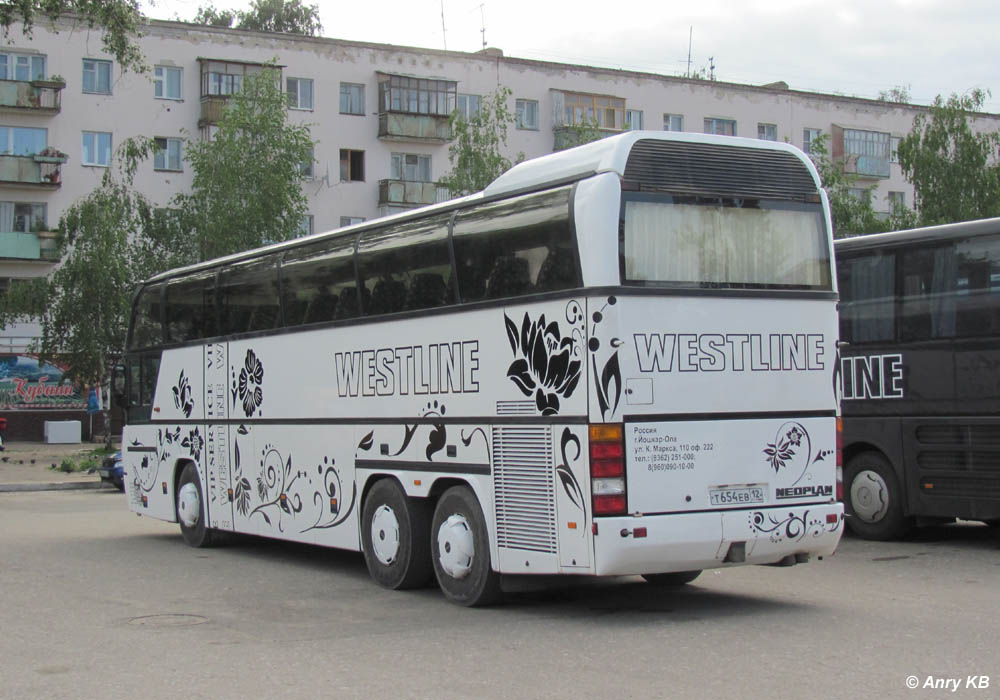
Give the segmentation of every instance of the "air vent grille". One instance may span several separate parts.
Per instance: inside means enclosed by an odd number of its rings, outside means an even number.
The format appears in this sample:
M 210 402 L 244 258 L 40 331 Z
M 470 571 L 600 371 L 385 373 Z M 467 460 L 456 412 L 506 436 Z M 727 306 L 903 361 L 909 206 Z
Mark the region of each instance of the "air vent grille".
M 493 427 L 493 467 L 498 546 L 502 548 L 533 551 L 553 554 L 557 552 L 555 499 L 552 457 L 551 431 L 545 427 Z
M 624 173 L 625 180 L 638 185 L 640 190 L 704 196 L 708 195 L 730 198 L 817 201 L 818 189 L 806 165 L 793 154 L 783 151 L 749 147 L 737 147 L 676 141 L 664 141 L 647 139 L 638 141 L 631 150 Z

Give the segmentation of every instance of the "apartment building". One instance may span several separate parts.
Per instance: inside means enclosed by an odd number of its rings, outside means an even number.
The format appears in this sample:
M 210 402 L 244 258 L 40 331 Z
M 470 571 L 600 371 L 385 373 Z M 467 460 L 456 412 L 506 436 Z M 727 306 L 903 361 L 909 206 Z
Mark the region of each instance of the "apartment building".
M 183 156 L 191 140 L 209 138 L 228 97 L 240 88 L 243 78 L 273 59 L 280 67 L 291 121 L 309 124 L 316 143 L 312 162 L 303 164 L 303 188 L 310 204 L 302 232 L 326 230 L 448 197 L 435 182 L 449 170 L 450 112 L 474 113 L 483 97 L 503 85 L 512 91 L 510 107 L 518 119 L 509 133 L 508 155 L 542 156 L 564 145 L 568 126 L 594 121 L 607 134 L 629 129 L 682 130 L 786 141 L 808 152 L 813 139 L 828 133 L 833 156 L 842 156 L 863 185 L 876 185 L 875 208 L 887 211 L 893 198 L 912 205 L 912 189 L 903 179 L 894 147 L 909 130 L 920 107 L 792 90 L 783 83 L 755 86 L 512 58 L 495 49 L 466 53 L 205 27 L 178 22 L 150 21 L 139 42 L 151 68 L 149 74 L 123 73 L 112 57 L 103 52 L 99 33 L 65 19 L 52 26 L 37 25 L 31 41 L 15 33 L 0 55 L 0 291 L 13 279 L 47 274 L 55 262 L 54 229 L 64 209 L 96 187 L 122 139 L 140 134 L 156 138 L 162 150 L 138 172 L 135 185 L 154 202 L 166 206 L 173 195 L 189 187 L 193 176 Z M 3 352 L 21 352 L 39 332 L 37 326 L 26 324 L 0 331 Z M 989 128 L 1000 128 L 1000 116 L 988 115 Z

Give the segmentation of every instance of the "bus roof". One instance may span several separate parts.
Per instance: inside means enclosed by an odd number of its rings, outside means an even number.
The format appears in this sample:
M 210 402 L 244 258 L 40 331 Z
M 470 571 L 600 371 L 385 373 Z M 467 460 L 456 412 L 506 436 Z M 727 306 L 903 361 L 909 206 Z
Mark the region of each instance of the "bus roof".
M 629 155 L 638 141 L 666 141 L 713 145 L 728 148 L 748 148 L 788 153 L 802 163 L 817 190 L 821 187 L 819 177 L 811 160 L 798 148 L 785 143 L 745 138 L 681 132 L 630 131 L 580 146 L 535 158 L 516 165 L 496 179 L 481 192 L 345 227 L 301 237 L 166 271 L 149 278 L 144 284 L 158 282 L 199 270 L 235 262 L 337 236 L 355 234 L 368 229 L 377 228 L 463 207 L 480 201 L 511 196 L 565 184 L 601 173 L 614 173 L 624 178 Z
M 491 197 L 511 194 L 584 178 L 598 173 L 613 172 L 623 177 L 628 159 L 634 145 L 641 140 L 676 141 L 789 152 L 799 158 L 810 172 L 819 188 L 819 178 L 811 161 L 801 150 L 788 144 L 754 139 L 683 132 L 631 131 L 570 149 L 526 161 L 515 166 L 500 176 L 483 191 L 484 196 Z
M 888 247 L 915 245 L 943 239 L 972 237 L 996 233 L 1000 233 L 1000 218 L 984 219 L 875 234 L 863 235 L 835 240 L 835 247 L 838 252 L 858 251 Z

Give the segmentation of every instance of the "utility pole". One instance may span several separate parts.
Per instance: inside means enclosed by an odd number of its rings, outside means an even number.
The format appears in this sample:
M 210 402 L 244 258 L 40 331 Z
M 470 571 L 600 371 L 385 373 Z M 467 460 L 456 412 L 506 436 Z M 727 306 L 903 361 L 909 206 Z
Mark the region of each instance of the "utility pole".
M 444 0 L 440 0 L 441 13 L 442 29 L 442 33 L 444 46 L 444 50 L 447 50 L 446 29 L 445 25 L 444 4 Z
M 689 45 L 687 61 L 687 69 L 685 77 L 690 79 L 691 67 L 691 51 L 693 32 L 693 24 L 689 29 Z
M 485 49 L 487 48 L 487 43 L 485 37 L 485 25 L 484 8 L 484 4 L 480 4 L 479 8 L 481 12 L 481 26 L 482 44 L 482 48 Z

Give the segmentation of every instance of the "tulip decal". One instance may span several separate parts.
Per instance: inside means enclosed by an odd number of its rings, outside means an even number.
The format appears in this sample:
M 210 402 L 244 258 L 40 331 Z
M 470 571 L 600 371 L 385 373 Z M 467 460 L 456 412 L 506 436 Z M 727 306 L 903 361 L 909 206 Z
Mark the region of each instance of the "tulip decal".
M 579 359 L 575 359 L 579 352 L 572 337 L 561 337 L 558 322 L 547 323 L 544 314 L 533 323 L 526 312 L 520 328 L 505 314 L 504 318 L 509 342 L 515 359 L 508 369 L 508 376 L 526 397 L 534 396 L 537 409 L 544 415 L 557 415 L 559 410 L 559 397 L 569 398 L 579 382 L 582 366 Z

